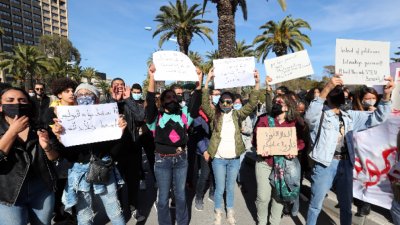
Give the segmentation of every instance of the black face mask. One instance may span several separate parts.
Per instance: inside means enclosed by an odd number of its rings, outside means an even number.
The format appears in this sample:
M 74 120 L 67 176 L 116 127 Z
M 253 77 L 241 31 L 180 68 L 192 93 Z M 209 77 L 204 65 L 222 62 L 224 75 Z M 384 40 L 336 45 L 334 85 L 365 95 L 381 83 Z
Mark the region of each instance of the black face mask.
M 179 114 L 180 112 L 181 107 L 180 106 L 178 102 L 174 101 L 171 102 L 167 103 L 166 103 L 164 108 L 167 110 L 168 110 L 169 113 L 174 114 Z
M 30 105 L 28 104 L 2 104 L 2 110 L 4 114 L 5 115 L 11 118 L 15 118 L 15 116 L 18 116 L 18 118 L 23 116 L 27 116 L 30 117 L 31 115 L 32 110 Z
M 179 103 L 183 101 L 183 96 L 179 95 L 175 96 L 177 97 L 178 104 Z
M 282 109 L 282 105 L 281 104 L 277 104 L 275 102 L 272 106 L 271 112 L 271 116 L 274 117 L 275 117 L 283 113 Z

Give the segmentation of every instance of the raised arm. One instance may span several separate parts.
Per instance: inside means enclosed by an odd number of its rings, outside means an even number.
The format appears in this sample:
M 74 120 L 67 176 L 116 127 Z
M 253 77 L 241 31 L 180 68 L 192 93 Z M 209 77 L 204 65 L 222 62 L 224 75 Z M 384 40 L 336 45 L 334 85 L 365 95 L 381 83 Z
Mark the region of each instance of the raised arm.
M 155 92 L 155 87 L 154 74 L 156 69 L 155 68 L 153 64 L 149 67 L 148 71 L 149 77 L 148 93 L 147 91 L 146 100 L 147 104 L 145 108 L 145 115 L 146 123 L 150 124 L 154 122 L 157 116 L 158 112 L 158 111 L 155 100 L 155 95 L 154 90 Z
M 201 98 L 202 94 L 201 89 L 203 79 L 203 75 L 202 71 L 198 68 L 196 68 L 196 71 L 198 76 L 198 80 L 199 80 L 196 84 L 196 88 L 191 98 L 190 104 L 189 107 L 189 112 L 191 117 L 194 118 L 198 117 L 202 99 Z
M 206 82 L 203 89 L 202 100 L 202 101 L 201 105 L 204 112 L 211 121 L 214 119 L 215 113 L 215 109 L 212 109 L 210 105 L 210 102 L 209 97 L 210 99 L 208 85 L 210 81 L 214 78 L 214 68 L 211 68 L 208 73 L 207 75 Z
M 255 70 L 254 73 L 255 82 L 255 86 L 251 93 L 250 94 L 249 102 L 243 107 L 239 110 L 237 111 L 240 118 L 243 120 L 252 113 L 257 106 L 259 94 L 259 85 L 260 81 L 259 78 L 259 74 L 257 70 Z

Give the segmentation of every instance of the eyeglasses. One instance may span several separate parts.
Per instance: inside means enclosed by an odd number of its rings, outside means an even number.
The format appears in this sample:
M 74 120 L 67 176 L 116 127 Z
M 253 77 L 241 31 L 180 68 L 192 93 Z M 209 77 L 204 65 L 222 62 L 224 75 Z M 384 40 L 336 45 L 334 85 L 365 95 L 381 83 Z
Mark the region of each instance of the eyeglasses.
M 35 88 L 35 90 L 39 91 L 43 91 L 45 89 L 41 88 Z
M 94 94 L 90 93 L 84 93 L 80 94 L 76 94 L 77 99 L 79 97 L 94 97 Z

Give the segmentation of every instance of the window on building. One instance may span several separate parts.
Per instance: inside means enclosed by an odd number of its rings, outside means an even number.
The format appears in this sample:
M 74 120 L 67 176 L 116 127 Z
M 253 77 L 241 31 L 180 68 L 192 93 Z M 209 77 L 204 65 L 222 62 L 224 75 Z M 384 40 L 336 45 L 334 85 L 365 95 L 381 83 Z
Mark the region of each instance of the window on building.
M 44 24 L 44 28 L 50 28 L 51 26 L 52 25 Z
M 50 14 L 50 11 L 44 10 L 43 9 L 43 14 L 48 15 Z
M 23 33 L 23 32 L 18 30 L 14 30 L 13 33 L 16 34 L 22 35 Z
M 25 40 L 25 43 L 29 45 L 33 45 L 35 43 L 33 41 Z
M 27 3 L 23 2 L 23 6 L 29 8 L 31 8 L 31 5 Z
M 54 30 L 52 31 L 59 31 L 59 29 L 60 28 L 56 27 L 51 28 Z
M 41 15 L 37 14 L 33 14 L 33 17 L 39 19 L 41 19 Z
M 3 11 L 0 11 L 0 15 L 11 16 L 11 14 L 7 12 Z
M 46 21 L 46 22 L 51 20 L 51 19 L 47 17 L 43 17 L 43 20 Z
M 3 30 L 6 32 L 12 32 L 12 29 L 5 27 L 3 27 Z
M 63 33 L 67 33 L 67 30 L 63 29 L 61 29 L 62 34 Z
M 31 12 L 24 10 L 23 11 L 24 15 L 31 17 L 30 16 L 32 15 Z
M 49 34 L 47 35 L 53 34 L 49 31 L 44 31 L 44 34 Z
M 24 40 L 20 38 L 14 37 L 14 41 L 19 43 L 23 43 L 24 41 Z
M 64 1 L 60 1 L 59 4 L 61 6 L 65 6 L 65 2 Z
M 54 13 L 52 13 L 53 18 L 54 17 L 58 17 L 58 14 Z
M 36 10 L 40 11 L 41 9 L 41 8 L 36 6 L 32 6 L 34 10 Z
M 60 12 L 64 14 L 65 12 L 66 14 L 66 11 L 62 9 L 60 9 Z
M 21 9 L 13 6 L 11 7 L 12 9 L 13 10 L 17 12 L 22 12 Z
M 34 29 L 30 26 L 25 26 L 25 29 L 29 30 L 33 30 Z
M 13 48 L 13 45 L 12 44 L 4 43 L 3 46 L 9 48 Z
M 5 40 L 11 40 L 12 42 L 12 38 L 13 37 L 9 36 L 4 35 L 3 38 Z
M 66 23 L 62 23 L 61 21 L 61 26 L 64 27 L 68 26 L 67 25 Z
M 57 11 L 59 9 L 57 7 L 53 6 L 52 5 L 52 10 Z
M 31 23 L 32 23 L 32 20 L 28 18 L 24 18 L 24 22 Z
M 17 22 L 14 22 L 13 20 L 13 25 L 17 27 L 22 27 L 22 24 Z
M 42 29 L 38 28 L 34 28 L 34 31 L 40 33 L 42 32 Z
M 0 7 L 9 8 L 9 5 L 4 3 L 0 2 Z
M 12 15 L 13 19 L 23 20 L 22 19 L 22 17 L 14 14 Z
M 5 24 L 11 25 L 11 21 L 3 18 L 1 18 L 0 21 Z
M 21 2 L 18 0 L 11 0 L 11 2 L 18 4 Z
M 27 37 L 31 37 L 32 39 L 33 35 L 34 34 L 29 33 L 25 33 L 26 38 Z

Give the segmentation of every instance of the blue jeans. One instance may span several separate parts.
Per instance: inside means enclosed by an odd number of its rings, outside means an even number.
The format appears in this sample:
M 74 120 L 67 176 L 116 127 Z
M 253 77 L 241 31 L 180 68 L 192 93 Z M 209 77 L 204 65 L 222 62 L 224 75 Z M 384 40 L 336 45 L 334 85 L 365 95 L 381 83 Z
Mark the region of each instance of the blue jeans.
M 177 156 L 169 157 L 162 157 L 157 152 L 155 155 L 155 165 L 154 169 L 157 182 L 158 186 L 158 200 L 157 204 L 158 222 L 159 225 L 172 225 L 169 204 L 169 195 L 172 183 L 174 192 L 176 207 L 176 221 L 178 225 L 189 225 L 188 211 L 186 202 L 186 198 L 185 187 L 188 165 L 187 157 L 187 153 L 185 152 Z
M 207 181 L 210 176 L 210 167 L 209 162 L 206 161 L 203 155 L 198 155 L 199 154 L 196 155 L 198 164 L 200 167 L 200 174 L 197 181 L 196 190 L 196 199 L 203 199 L 204 197 L 204 192 L 207 182 Z M 212 184 L 212 180 L 210 186 L 214 185 Z M 210 189 L 212 188 L 211 186 Z
M 50 225 L 51 223 L 52 214 L 55 200 L 54 193 L 50 191 L 41 178 L 37 177 L 29 177 L 29 174 L 28 174 L 19 194 L 18 198 L 14 206 L 9 206 L 0 204 L 0 214 L 2 215 L 0 221 L 0 225 L 27 225 L 29 221 L 31 225 Z
M 394 223 L 396 225 L 400 225 L 400 202 L 399 202 L 395 200 L 392 201 L 392 206 L 390 210 L 391 215 Z
M 227 209 L 233 209 L 234 205 L 234 191 L 235 183 L 239 170 L 240 166 L 240 162 L 239 158 L 232 159 L 228 159 L 214 158 L 212 162 L 212 166 L 214 174 L 215 182 L 215 192 L 214 196 L 215 204 L 215 210 L 219 210 L 222 211 L 223 207 L 222 205 L 223 195 L 226 188 L 226 205 Z
M 315 225 L 319 214 L 321 210 L 325 196 L 334 183 L 336 187 L 336 193 L 339 204 L 340 212 L 340 225 L 351 225 L 352 217 L 351 207 L 353 195 L 353 166 L 349 160 L 339 160 L 333 159 L 329 167 L 327 167 L 319 163 L 315 163 L 313 169 L 311 191 L 311 198 L 308 211 L 306 225 Z

